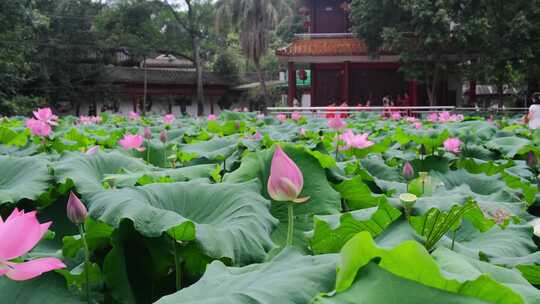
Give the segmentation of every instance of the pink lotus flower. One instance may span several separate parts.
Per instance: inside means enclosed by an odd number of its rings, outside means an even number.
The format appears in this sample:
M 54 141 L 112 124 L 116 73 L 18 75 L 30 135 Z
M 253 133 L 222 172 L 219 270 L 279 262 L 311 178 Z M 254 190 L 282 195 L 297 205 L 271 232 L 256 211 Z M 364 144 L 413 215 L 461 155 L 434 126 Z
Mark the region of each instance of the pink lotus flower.
M 417 122 L 414 124 L 416 129 L 422 129 L 423 126 L 421 122 Z
M 210 121 L 215 121 L 217 120 L 217 116 L 213 114 L 209 114 L 211 115 L 208 115 L 207 120 Z
M 438 114 L 438 120 L 441 122 L 446 122 L 450 121 L 452 116 L 451 115 L 448 111 L 445 111 Z
M 80 200 L 73 192 L 70 192 L 70 193 L 66 209 L 67 213 L 67 216 L 70 221 L 76 225 L 80 225 L 80 224 L 84 223 L 88 213 L 86 207 Z
M 360 135 L 356 135 L 352 130 L 348 130 L 348 131 L 341 135 L 340 139 L 345 142 L 345 146 L 340 148 L 342 149 L 340 150 L 349 150 L 352 148 L 360 149 L 364 149 L 374 145 L 374 143 L 368 140 L 368 138 L 369 134 L 365 133 Z
M 135 121 L 140 119 L 140 114 L 137 112 L 136 112 L 133 111 L 129 112 L 128 116 L 129 120 Z
M 30 130 L 33 135 L 42 137 L 46 137 L 50 135 L 52 131 L 52 129 L 50 125 L 43 121 L 31 118 L 26 121 L 26 125 Z
M 457 138 L 450 138 L 445 141 L 444 142 L 443 144 L 446 151 L 457 154 L 460 153 L 461 149 L 461 146 L 462 142 Z
M 305 135 L 306 137 L 306 130 L 304 128 L 300 128 L 299 130 L 299 134 L 304 137 Z
M 134 149 L 140 152 L 144 151 L 144 147 L 141 147 L 144 141 L 144 140 L 143 136 L 139 135 L 125 134 L 123 138 L 119 141 L 119 143 L 125 150 Z
M 285 122 L 287 120 L 287 116 L 284 114 L 280 114 L 282 113 L 276 115 L 276 119 L 281 122 Z
M 36 111 L 32 111 L 36 119 L 52 126 L 58 125 L 57 124 L 58 117 L 51 112 L 53 111 L 49 108 L 41 108 Z
M 399 112 L 392 112 L 390 117 L 391 119 L 396 121 L 401 119 L 401 113 Z
M 57 269 L 65 268 L 66 266 L 61 260 L 51 257 L 41 258 L 20 263 L 10 262 L 11 260 L 22 257 L 28 253 L 43 237 L 52 223 L 50 222 L 40 224 L 36 217 L 36 211 L 26 213 L 15 208 L 11 215 L 4 221 L 0 218 L 0 276 L 5 275 L 9 278 L 16 281 L 22 281 L 34 278 L 44 273 Z
M 97 144 L 96 146 L 94 146 L 88 149 L 86 152 L 87 155 L 93 155 L 97 153 L 98 151 L 99 153 L 100 148 Z
M 334 117 L 336 118 L 330 118 L 328 121 L 328 127 L 336 131 L 340 130 L 346 127 L 346 125 L 345 121 L 338 117 Z
M 278 144 L 276 147 L 273 157 L 267 187 L 268 193 L 273 200 L 278 201 L 289 201 L 299 203 L 307 201 L 310 197 L 302 198 L 298 198 L 303 188 L 304 182 L 302 172 L 294 162 L 287 155 Z
M 460 122 L 464 120 L 464 116 L 461 114 L 457 114 L 459 115 L 451 115 L 450 120 L 450 121 L 455 122 Z
M 299 121 L 302 117 L 302 115 L 298 112 L 293 112 L 291 115 L 291 119 L 295 121 Z
M 246 107 L 244 107 L 243 110 L 243 112 L 249 112 L 249 109 Z
M 165 124 L 169 125 L 173 123 L 175 119 L 175 116 L 172 114 L 168 114 L 164 116 L 163 119 L 164 124 Z
M 436 113 L 432 113 L 428 115 L 427 120 L 431 122 L 437 122 L 439 117 L 440 116 Z
M 90 125 L 100 123 L 102 120 L 103 119 L 99 116 L 80 116 L 78 122 L 79 124 L 84 125 Z

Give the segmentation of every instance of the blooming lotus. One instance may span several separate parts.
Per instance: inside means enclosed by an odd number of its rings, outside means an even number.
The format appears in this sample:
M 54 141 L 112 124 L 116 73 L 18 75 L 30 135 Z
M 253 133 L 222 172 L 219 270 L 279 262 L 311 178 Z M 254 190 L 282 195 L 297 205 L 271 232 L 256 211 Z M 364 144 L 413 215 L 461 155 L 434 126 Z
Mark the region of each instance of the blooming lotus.
M 438 120 L 441 122 L 446 122 L 451 121 L 452 118 L 451 114 L 447 111 L 445 111 L 438 114 Z
M 140 114 L 138 112 L 132 111 L 130 112 L 129 112 L 128 116 L 129 120 L 135 121 L 140 119 Z
M 52 126 L 58 125 L 57 124 L 58 117 L 51 112 L 53 111 L 49 108 L 41 108 L 36 111 L 32 111 L 36 119 L 45 123 Z
M 52 131 L 52 129 L 50 125 L 43 121 L 31 118 L 26 121 L 26 125 L 30 130 L 33 135 L 42 137 L 46 137 L 50 135 Z
M 421 122 L 417 122 L 414 124 L 416 129 L 421 129 L 423 126 Z
M 9 278 L 16 281 L 22 281 L 34 278 L 46 272 L 67 267 L 62 261 L 56 258 L 48 257 L 36 259 L 20 263 L 10 261 L 15 259 L 20 258 L 27 254 L 43 237 L 52 223 L 50 222 L 40 224 L 36 217 L 36 212 L 34 211 L 27 213 L 15 209 L 4 222 L 0 216 L 0 276 L 6 275 Z
M 144 140 L 143 136 L 139 135 L 125 134 L 123 138 L 119 141 L 119 143 L 123 148 L 128 150 L 130 149 L 134 149 L 140 151 L 140 152 L 144 151 L 144 147 L 141 147 L 144 141 Z
M 173 123 L 175 119 L 175 116 L 172 114 L 168 114 L 164 116 L 163 119 L 164 124 L 165 124 L 169 125 Z
M 288 201 L 298 203 L 306 202 L 310 197 L 298 198 L 301 192 L 304 184 L 303 175 L 301 171 L 295 163 L 288 156 L 279 145 L 277 145 L 273 156 L 271 166 L 270 175 L 267 186 L 268 193 L 271 198 L 276 201 Z
M 427 120 L 431 122 L 437 122 L 439 118 L 439 115 L 436 113 L 432 113 L 428 115 Z
M 291 115 L 291 119 L 295 121 L 299 121 L 302 117 L 302 115 L 298 112 L 293 112 Z
M 418 122 L 418 119 L 415 117 L 411 116 L 407 116 L 405 119 L 407 122 L 414 123 Z
M 284 114 L 277 114 L 276 117 L 277 120 L 281 122 L 285 122 L 287 120 L 287 116 Z
M 349 150 L 352 148 L 361 149 L 365 149 L 375 144 L 367 139 L 369 135 L 370 134 L 366 133 L 359 135 L 355 134 L 352 130 L 348 130 L 348 131 L 341 135 L 340 138 L 344 143 L 345 141 L 345 146 L 340 149 L 345 150 Z
M 299 134 L 302 136 L 306 136 L 306 132 L 305 128 L 300 128 L 299 130 Z
M 336 131 L 340 130 L 346 127 L 346 125 L 345 121 L 338 117 L 333 117 L 335 118 L 330 118 L 328 121 L 328 127 Z
M 444 141 L 443 145 L 446 151 L 457 154 L 460 153 L 461 149 L 461 146 L 462 142 L 457 138 L 451 138 Z
M 401 113 L 399 112 L 393 112 L 392 111 L 390 119 L 391 118 L 392 120 L 396 120 L 396 121 L 401 119 Z
M 217 116 L 213 114 L 209 114 L 211 115 L 208 115 L 207 120 L 210 121 L 215 121 L 217 120 Z

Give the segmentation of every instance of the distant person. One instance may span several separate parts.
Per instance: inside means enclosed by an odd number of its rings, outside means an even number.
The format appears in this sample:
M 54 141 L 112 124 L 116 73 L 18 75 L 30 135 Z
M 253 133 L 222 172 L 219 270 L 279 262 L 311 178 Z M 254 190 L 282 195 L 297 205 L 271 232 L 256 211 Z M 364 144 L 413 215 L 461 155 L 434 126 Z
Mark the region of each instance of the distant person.
M 533 102 L 535 103 L 530 106 L 529 111 L 525 118 L 525 122 L 528 123 L 529 128 L 534 130 L 535 129 L 540 128 L 540 104 L 538 104 L 538 99 L 534 99 Z

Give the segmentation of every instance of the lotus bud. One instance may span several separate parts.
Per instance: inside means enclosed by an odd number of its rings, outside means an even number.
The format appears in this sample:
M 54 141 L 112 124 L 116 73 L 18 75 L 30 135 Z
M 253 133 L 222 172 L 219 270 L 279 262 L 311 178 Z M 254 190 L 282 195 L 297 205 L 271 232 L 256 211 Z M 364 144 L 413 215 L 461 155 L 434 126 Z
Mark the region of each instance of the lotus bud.
M 414 169 L 410 163 L 408 162 L 403 166 L 403 170 L 402 173 L 403 177 L 407 180 L 411 180 L 415 175 Z
M 144 130 L 144 131 L 143 135 L 145 139 L 150 140 L 152 137 L 152 133 L 150 129 L 151 128 L 146 127 Z
M 168 140 L 168 136 L 166 131 L 164 130 L 160 132 L 159 138 L 162 143 L 166 143 Z
M 87 155 L 93 155 L 97 153 L 98 151 L 99 153 L 100 148 L 97 144 L 96 146 L 94 146 L 88 149 L 86 152 Z
M 277 145 L 273 157 L 271 166 L 270 175 L 267 186 L 268 193 L 273 200 L 278 201 L 291 201 L 297 203 L 302 203 L 308 200 L 310 197 L 300 198 L 298 197 L 303 189 L 304 181 L 302 172 L 294 162 L 294 161 L 289 158 L 279 145 Z
M 527 155 L 527 161 L 526 159 L 527 166 L 529 166 L 531 168 L 537 168 L 538 164 L 538 160 L 535 153 L 531 151 L 529 151 Z
M 78 225 L 83 224 L 87 216 L 87 210 L 85 206 L 76 195 L 72 192 L 70 192 L 70 193 L 67 205 L 67 215 L 70 221 L 75 224 Z

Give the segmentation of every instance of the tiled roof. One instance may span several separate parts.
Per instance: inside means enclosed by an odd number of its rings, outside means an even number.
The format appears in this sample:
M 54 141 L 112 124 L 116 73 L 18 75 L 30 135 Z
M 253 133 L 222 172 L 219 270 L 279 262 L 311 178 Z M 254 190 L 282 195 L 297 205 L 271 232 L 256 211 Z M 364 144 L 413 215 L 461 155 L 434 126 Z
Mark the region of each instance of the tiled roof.
M 282 57 L 315 56 L 364 56 L 368 55 L 368 49 L 366 43 L 362 40 L 355 38 L 345 38 L 341 37 L 339 38 L 323 38 L 301 39 L 294 40 L 293 42 L 286 47 L 277 50 L 275 55 Z
M 192 71 L 172 70 L 162 69 L 164 70 L 151 69 L 147 69 L 147 80 L 149 84 L 196 84 L 196 73 Z M 105 68 L 104 73 L 104 77 L 105 79 L 114 83 L 144 83 L 144 69 L 136 67 L 130 67 L 110 66 Z M 205 85 L 230 85 L 232 84 L 214 73 L 206 72 L 208 73 L 203 73 L 203 81 Z

